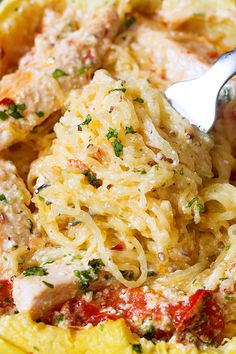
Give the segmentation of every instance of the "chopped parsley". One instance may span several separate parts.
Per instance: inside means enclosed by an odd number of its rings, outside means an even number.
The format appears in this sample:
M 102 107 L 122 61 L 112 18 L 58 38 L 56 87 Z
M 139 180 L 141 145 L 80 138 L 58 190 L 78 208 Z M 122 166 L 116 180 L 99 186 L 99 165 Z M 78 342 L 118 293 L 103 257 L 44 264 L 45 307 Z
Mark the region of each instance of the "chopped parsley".
M 123 154 L 123 146 L 120 141 L 119 139 L 115 139 L 112 143 L 113 148 L 116 156 L 119 157 Z
M 80 282 L 80 286 L 79 284 L 81 290 L 85 290 L 89 287 L 91 279 L 92 281 L 93 279 L 90 274 L 89 270 L 80 271 L 78 270 L 74 270 L 73 272 L 76 277 L 79 278 Z
M 197 207 L 198 207 L 200 213 L 204 213 L 205 211 L 205 206 L 200 203 L 197 203 Z
M 40 201 L 44 202 L 45 200 L 45 198 L 39 195 L 38 197 Z
M 83 125 L 88 125 L 92 120 L 92 118 L 90 114 L 89 113 L 86 117 L 86 119 L 84 120 L 85 121 L 80 124 L 82 125 L 85 126 Z
M 236 298 L 228 295 L 226 295 L 225 298 L 227 301 L 234 301 L 235 299 Z
M 4 194 L 0 194 L 0 201 L 5 202 L 3 203 L 8 203 L 8 201 L 5 195 Z
M 133 351 L 135 351 L 137 353 L 143 353 L 142 349 L 141 344 L 133 344 L 132 347 Z
M 77 260 L 81 260 L 81 256 L 79 255 L 74 255 L 71 260 L 72 261 Z
M 151 270 L 147 272 L 147 276 L 150 277 L 157 275 L 158 274 L 154 271 Z
M 103 263 L 102 259 L 93 259 L 89 261 L 88 264 L 90 266 L 93 268 L 95 274 L 97 274 L 99 271 L 101 266 L 105 266 L 104 261 Z
M 43 111 L 40 111 L 36 112 L 36 115 L 41 118 L 42 117 L 43 117 L 45 113 Z
M 188 203 L 186 206 L 186 208 L 188 208 L 192 207 L 193 204 L 197 201 L 197 197 L 193 197 Z
M 26 109 L 26 105 L 24 103 L 20 104 L 16 104 L 12 102 L 10 104 L 9 102 L 7 109 L 3 110 L 5 111 L 0 111 L 0 119 L 4 121 L 11 117 L 18 119 L 23 118 L 23 116 L 21 112 L 19 111 L 23 111 Z
M 54 285 L 46 281 L 42 281 L 46 286 L 50 288 L 54 288 Z
M 92 66 L 90 65 L 85 65 L 81 67 L 78 69 L 78 74 L 81 75 L 87 72 L 91 69 Z
M 136 18 L 133 16 L 131 16 L 127 18 L 125 22 L 125 27 L 128 28 L 132 26 L 136 21 Z
M 0 111 L 0 120 L 4 121 L 8 119 L 9 118 L 8 114 L 4 111 Z
M 108 134 L 107 132 L 106 136 L 108 140 L 114 137 L 115 138 L 119 137 L 118 136 L 118 133 L 116 129 L 110 128 L 109 127 Z
M 52 77 L 55 79 L 57 79 L 64 76 L 69 76 L 69 74 L 58 68 L 52 73 Z
M 54 317 L 54 321 L 52 321 L 56 324 L 57 324 L 63 321 L 64 319 L 64 314 L 60 313 Z
M 115 89 L 111 89 L 109 92 L 109 93 L 119 91 L 117 92 L 121 92 L 125 93 L 126 92 L 126 88 L 113 88 Z
M 33 349 L 37 351 L 41 350 L 37 347 L 35 346 L 34 346 L 33 345 Z
M 0 289 L 3 288 L 3 284 L 1 282 L 0 285 Z
M 158 162 L 155 166 L 155 169 L 158 171 L 160 167 L 159 163 Z
M 229 244 L 225 246 L 225 250 L 228 251 L 230 249 L 231 245 L 232 244 Z
M 143 102 L 144 104 L 144 99 L 139 97 L 136 98 L 132 101 L 137 102 L 142 104 Z
M 182 167 L 179 172 L 179 173 L 182 177 L 184 174 L 184 169 Z
M 228 277 L 223 277 L 218 279 L 221 281 L 224 281 L 228 279 Z
M 143 170 L 139 171 L 141 175 L 147 174 L 147 172 L 144 168 Z
M 95 187 L 98 188 L 100 187 L 102 183 L 100 179 L 97 179 L 96 174 L 87 169 L 82 172 L 84 176 L 86 176 L 88 180 L 89 184 L 90 184 Z
M 32 267 L 27 269 L 23 272 L 23 274 L 25 277 L 28 276 L 43 276 L 48 274 L 48 272 L 43 268 L 38 266 L 34 266 L 36 267 Z
M 125 133 L 126 135 L 129 134 L 135 134 L 136 132 L 133 128 L 132 126 L 128 127 L 126 125 L 125 129 Z
M 46 261 L 43 265 L 51 264 L 55 262 L 55 260 L 50 260 Z

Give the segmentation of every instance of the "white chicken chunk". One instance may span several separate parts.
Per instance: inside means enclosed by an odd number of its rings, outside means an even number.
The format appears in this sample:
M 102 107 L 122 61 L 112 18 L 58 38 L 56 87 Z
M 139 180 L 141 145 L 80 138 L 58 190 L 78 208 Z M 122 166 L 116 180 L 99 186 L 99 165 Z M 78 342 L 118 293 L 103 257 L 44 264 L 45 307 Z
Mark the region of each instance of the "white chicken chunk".
M 56 13 L 48 10 L 45 20 L 43 33 L 36 37 L 34 48 L 21 61 L 19 68 L 15 73 L 5 76 L 0 82 L 0 150 L 8 147 L 12 144 L 24 140 L 29 132 L 36 126 L 40 124 L 54 112 L 62 109 L 67 94 L 71 89 L 80 87 L 88 82 L 96 69 L 101 66 L 103 57 L 117 32 L 119 25 L 119 21 L 115 10 L 110 7 L 105 7 L 86 17 L 81 28 L 77 29 L 79 21 L 75 14 L 64 13 L 61 17 Z
M 32 216 L 30 210 L 26 207 L 29 205 L 31 197 L 22 179 L 17 174 L 15 166 L 9 161 L 0 160 L 0 246 L 2 251 L 6 252 L 11 251 L 19 246 L 28 246 L 32 237 Z
M 102 288 L 110 282 L 114 281 L 114 279 L 104 280 L 105 273 L 99 259 L 92 260 L 96 263 L 91 266 L 88 264 L 87 266 L 81 265 L 80 261 L 74 260 L 71 256 L 71 260 L 68 264 L 65 260 L 56 260 L 51 263 L 47 262 L 40 267 L 33 267 L 28 269 L 21 275 L 14 280 L 13 285 L 13 294 L 14 302 L 19 312 L 29 312 L 31 316 L 34 320 L 43 318 L 47 312 L 70 299 L 74 298 L 78 294 L 83 294 L 83 290 L 92 290 Z

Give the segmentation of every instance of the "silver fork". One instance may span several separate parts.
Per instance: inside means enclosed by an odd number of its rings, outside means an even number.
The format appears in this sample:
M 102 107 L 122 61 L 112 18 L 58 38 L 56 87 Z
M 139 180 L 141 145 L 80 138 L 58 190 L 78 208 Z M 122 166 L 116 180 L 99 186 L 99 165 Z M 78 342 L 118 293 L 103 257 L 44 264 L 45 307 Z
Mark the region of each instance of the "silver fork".
M 224 54 L 219 58 L 209 70 L 200 77 L 196 79 L 176 83 L 171 86 L 165 91 L 165 95 L 174 109 L 193 124 L 197 126 L 202 130 L 206 132 L 210 130 L 214 123 L 216 118 L 217 106 L 217 102 L 220 90 L 229 79 L 236 75 L 236 48 Z

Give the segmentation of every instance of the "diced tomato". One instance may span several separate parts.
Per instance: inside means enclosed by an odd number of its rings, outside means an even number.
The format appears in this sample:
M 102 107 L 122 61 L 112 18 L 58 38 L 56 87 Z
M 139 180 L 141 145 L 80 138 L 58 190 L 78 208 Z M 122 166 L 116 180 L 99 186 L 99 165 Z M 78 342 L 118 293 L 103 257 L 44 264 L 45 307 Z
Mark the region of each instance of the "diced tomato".
M 175 329 L 178 334 L 188 331 L 192 333 L 205 342 L 209 342 L 221 333 L 224 327 L 224 321 L 223 314 L 221 309 L 214 299 L 212 291 L 200 289 L 185 302 L 182 301 L 175 304 L 166 304 L 152 303 L 158 298 L 158 294 L 152 291 L 146 292 L 141 288 L 130 289 L 124 288 L 117 289 L 107 288 L 94 293 L 92 302 L 88 302 L 81 298 L 77 298 L 66 302 L 60 309 L 53 312 L 51 316 L 50 323 L 54 323 L 53 319 L 59 313 L 63 314 L 66 321 L 71 326 L 84 326 L 90 323 L 96 325 L 107 320 L 115 320 L 119 318 L 124 318 L 128 327 L 134 332 L 149 339 L 168 339 L 174 332 Z M 151 332 L 144 332 L 140 327 L 146 320 L 150 320 L 156 323 L 155 327 L 151 327 Z M 165 331 L 157 327 L 164 317 L 167 330 Z
M 68 301 L 63 305 L 60 311 L 60 312 L 64 314 L 64 317 L 67 322 L 72 326 L 82 326 L 92 317 L 100 314 L 100 310 L 98 306 L 93 302 L 88 302 L 81 298 L 77 298 Z
M 113 250 L 119 251 L 124 250 L 125 246 L 124 242 L 121 242 L 111 248 Z
M 208 341 L 216 337 L 223 330 L 224 326 L 224 320 L 222 310 L 213 298 L 213 292 L 208 290 L 198 289 L 196 293 L 189 297 L 188 303 L 179 303 L 174 306 L 170 306 L 170 312 L 173 317 L 173 324 L 178 332 L 182 332 L 186 330 L 189 330 L 202 339 Z
M 12 282 L 8 280 L 0 280 L 0 308 L 4 308 L 9 306 L 13 306 L 12 288 Z
M 207 54 L 208 58 L 213 59 L 217 59 L 219 55 L 220 54 L 216 51 L 212 50 L 213 51 L 208 51 Z
M 0 101 L 0 105 L 9 106 L 11 104 L 15 104 L 15 102 L 10 98 L 5 98 L 1 100 Z

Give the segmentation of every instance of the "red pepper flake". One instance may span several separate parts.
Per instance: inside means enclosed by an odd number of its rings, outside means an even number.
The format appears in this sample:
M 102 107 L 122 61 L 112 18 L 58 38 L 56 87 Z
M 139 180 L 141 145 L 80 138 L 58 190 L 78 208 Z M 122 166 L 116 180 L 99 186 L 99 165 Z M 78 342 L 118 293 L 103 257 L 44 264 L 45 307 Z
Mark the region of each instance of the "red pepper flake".
M 8 106 L 11 104 L 15 104 L 15 102 L 10 98 L 5 98 L 1 100 L 0 103 L 1 105 Z
M 111 248 L 111 250 L 121 251 L 124 250 L 125 246 L 124 242 L 121 242 Z

